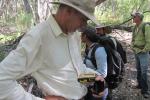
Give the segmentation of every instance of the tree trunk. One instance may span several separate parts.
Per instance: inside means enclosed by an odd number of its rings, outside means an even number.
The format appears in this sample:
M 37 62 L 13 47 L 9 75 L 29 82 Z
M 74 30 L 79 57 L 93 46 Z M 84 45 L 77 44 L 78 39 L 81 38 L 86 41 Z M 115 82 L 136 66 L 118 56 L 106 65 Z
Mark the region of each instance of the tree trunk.
M 96 0 L 96 5 L 98 5 L 107 0 Z
M 32 11 L 28 0 L 23 0 L 24 4 L 25 10 L 27 13 L 31 13 Z
M 51 6 L 48 2 L 53 1 L 51 0 L 38 0 L 38 14 L 40 22 L 45 21 L 43 20 L 47 19 L 48 16 L 50 12 Z
M 4 9 L 4 0 L 1 0 L 0 3 L 0 16 L 2 16 L 4 12 L 3 7 Z
M 32 4 L 32 8 L 34 20 L 34 24 L 35 24 L 39 23 L 39 19 L 38 10 L 38 0 L 34 0 Z
M 44 21 L 47 17 L 47 12 L 46 12 L 48 8 L 48 4 L 47 4 L 46 0 L 38 0 L 38 13 L 40 22 Z

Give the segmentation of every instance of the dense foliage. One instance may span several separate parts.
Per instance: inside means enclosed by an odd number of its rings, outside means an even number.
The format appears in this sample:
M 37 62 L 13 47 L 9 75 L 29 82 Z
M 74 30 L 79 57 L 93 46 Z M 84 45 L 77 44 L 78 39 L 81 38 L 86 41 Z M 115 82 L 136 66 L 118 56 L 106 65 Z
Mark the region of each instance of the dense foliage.
M 130 18 L 131 13 L 135 12 L 136 11 L 143 12 L 145 17 L 144 20 L 145 21 L 150 21 L 150 0 L 107 0 L 107 1 L 101 4 L 100 6 L 96 7 L 96 11 L 95 14 L 97 18 L 101 23 L 110 24 L 117 24 L 122 22 Z M 127 23 L 130 24 L 131 24 L 131 22 Z

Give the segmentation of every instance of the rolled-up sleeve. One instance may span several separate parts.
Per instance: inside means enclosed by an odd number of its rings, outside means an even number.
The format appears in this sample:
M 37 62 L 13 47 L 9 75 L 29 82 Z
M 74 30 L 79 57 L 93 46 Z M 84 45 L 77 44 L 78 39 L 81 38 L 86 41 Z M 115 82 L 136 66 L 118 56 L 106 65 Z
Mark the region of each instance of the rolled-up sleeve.
M 13 50 L 0 64 L 0 100 L 44 100 L 44 99 L 36 97 L 33 95 L 25 91 L 22 86 L 18 84 L 16 80 L 32 72 L 33 70 L 37 69 L 29 66 L 31 65 L 33 60 L 35 59 L 36 55 L 39 51 L 40 45 L 40 36 L 35 36 L 37 35 L 35 29 L 26 34 L 20 42 L 16 50 Z
M 102 47 L 98 47 L 100 48 L 96 49 L 95 56 L 97 67 L 97 71 L 105 78 L 107 75 L 107 55 L 104 48 Z

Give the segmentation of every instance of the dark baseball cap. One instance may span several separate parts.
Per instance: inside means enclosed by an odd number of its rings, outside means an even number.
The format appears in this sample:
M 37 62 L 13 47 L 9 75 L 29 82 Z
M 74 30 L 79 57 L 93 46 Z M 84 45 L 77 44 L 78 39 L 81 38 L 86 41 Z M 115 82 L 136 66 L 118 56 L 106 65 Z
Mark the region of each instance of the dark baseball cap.
M 141 18 L 142 20 L 144 17 L 144 15 L 143 14 L 139 12 L 134 12 L 136 13 L 132 13 L 131 16 L 133 17 L 137 16 Z

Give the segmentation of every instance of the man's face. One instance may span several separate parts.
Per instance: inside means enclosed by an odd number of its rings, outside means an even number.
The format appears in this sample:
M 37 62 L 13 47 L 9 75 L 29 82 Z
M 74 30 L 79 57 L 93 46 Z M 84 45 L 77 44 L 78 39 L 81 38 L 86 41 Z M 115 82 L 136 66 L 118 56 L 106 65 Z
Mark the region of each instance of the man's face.
M 133 23 L 137 23 L 136 24 L 140 22 L 141 22 L 141 18 L 138 16 L 134 16 L 133 19 Z
M 87 20 L 88 20 L 85 16 L 80 13 L 76 11 L 73 11 L 69 13 L 68 22 L 67 21 L 66 25 L 68 32 L 74 32 L 79 29 L 85 27 L 87 24 Z
M 101 28 L 97 29 L 97 34 L 100 35 L 104 35 L 104 28 Z

